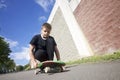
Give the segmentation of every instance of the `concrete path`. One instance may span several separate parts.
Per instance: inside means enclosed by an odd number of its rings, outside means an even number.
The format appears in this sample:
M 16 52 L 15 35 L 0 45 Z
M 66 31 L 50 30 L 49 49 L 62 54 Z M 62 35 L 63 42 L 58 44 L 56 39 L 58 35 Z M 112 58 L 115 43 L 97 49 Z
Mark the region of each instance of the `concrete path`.
M 105 62 L 99 63 L 92 63 L 82 64 L 75 66 L 67 67 L 66 71 L 65 72 L 50 74 L 44 74 L 42 73 L 41 75 L 41 73 L 37 75 L 35 75 L 33 74 L 33 70 L 20 72 L 15 73 L 7 74 L 0 75 L 0 80 L 120 80 L 120 60 L 116 60 L 118 61 Z

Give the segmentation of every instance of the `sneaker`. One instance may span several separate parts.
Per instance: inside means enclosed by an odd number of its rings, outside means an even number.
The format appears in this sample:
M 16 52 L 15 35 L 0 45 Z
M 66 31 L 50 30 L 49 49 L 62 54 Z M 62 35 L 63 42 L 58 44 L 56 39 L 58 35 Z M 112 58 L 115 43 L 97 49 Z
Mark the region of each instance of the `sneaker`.
M 34 72 L 35 76 L 36 75 L 40 72 L 40 69 L 36 69 Z
M 65 71 L 66 69 L 63 65 L 61 68 L 61 72 Z
M 46 72 L 44 73 L 48 73 L 50 71 L 50 67 L 45 67 L 44 71 Z
M 63 71 L 64 70 L 63 67 L 57 67 L 49 68 L 51 67 L 46 67 L 44 70 L 45 73 L 58 73 Z

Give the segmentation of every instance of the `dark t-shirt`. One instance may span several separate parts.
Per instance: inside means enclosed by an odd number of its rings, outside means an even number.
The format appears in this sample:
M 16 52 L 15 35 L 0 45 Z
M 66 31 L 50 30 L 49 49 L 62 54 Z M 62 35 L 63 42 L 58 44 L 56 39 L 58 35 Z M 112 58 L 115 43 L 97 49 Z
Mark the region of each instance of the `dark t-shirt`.
M 35 46 L 35 50 L 41 49 L 42 50 L 47 50 L 47 45 L 52 45 L 48 43 L 49 38 L 50 40 L 51 41 L 53 46 L 56 46 L 56 43 L 53 37 L 51 36 L 49 36 L 47 40 L 42 39 L 41 35 L 39 34 L 37 35 L 35 35 L 30 42 L 30 44 Z
M 42 39 L 41 35 L 39 34 L 37 35 L 35 35 L 30 42 L 30 44 L 35 46 L 35 49 L 33 49 L 33 53 L 36 59 L 42 62 L 43 61 L 49 60 L 53 60 L 54 56 L 54 54 L 56 43 L 53 37 L 51 36 L 49 36 L 46 40 Z

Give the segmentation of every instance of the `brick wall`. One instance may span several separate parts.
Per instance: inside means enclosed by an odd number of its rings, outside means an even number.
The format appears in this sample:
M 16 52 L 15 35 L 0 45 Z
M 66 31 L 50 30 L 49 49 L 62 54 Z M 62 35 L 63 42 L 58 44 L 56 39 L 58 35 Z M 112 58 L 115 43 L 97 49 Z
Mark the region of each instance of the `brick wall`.
M 83 30 L 83 32 L 85 35 L 94 53 L 97 54 L 109 53 L 113 52 L 117 50 L 120 50 L 120 0 L 81 0 L 80 4 L 77 7 L 74 12 L 75 17 L 79 24 L 81 29 Z

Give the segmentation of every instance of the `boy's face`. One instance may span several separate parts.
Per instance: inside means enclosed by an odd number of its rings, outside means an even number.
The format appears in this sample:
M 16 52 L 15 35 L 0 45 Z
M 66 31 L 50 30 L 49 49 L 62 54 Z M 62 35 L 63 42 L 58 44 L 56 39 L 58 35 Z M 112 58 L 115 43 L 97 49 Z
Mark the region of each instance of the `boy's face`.
M 51 30 L 45 27 L 43 27 L 41 31 L 41 33 L 43 37 L 44 38 L 45 38 L 49 37 L 50 33 Z

